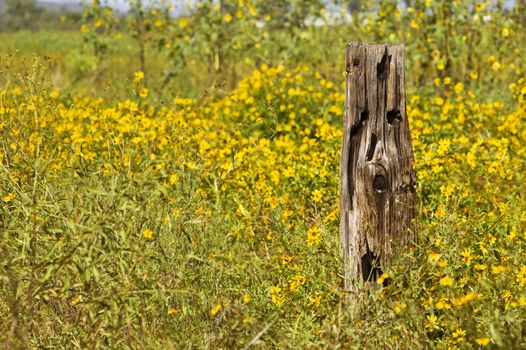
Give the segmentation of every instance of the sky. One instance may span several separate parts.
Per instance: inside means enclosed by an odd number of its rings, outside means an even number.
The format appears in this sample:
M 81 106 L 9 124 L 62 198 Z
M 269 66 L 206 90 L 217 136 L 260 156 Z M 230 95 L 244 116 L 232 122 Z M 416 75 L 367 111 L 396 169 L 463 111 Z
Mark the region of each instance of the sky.
M 101 3 L 123 11 L 129 10 L 128 0 L 100 0 Z M 66 4 L 72 4 L 89 3 L 93 0 L 37 0 L 37 2 L 43 3 Z M 188 2 L 192 2 L 192 0 L 181 0 L 177 1 L 174 1 L 175 7 L 175 14 L 181 13 L 183 4 L 188 4 Z M 154 0 L 143 0 L 143 3 L 147 3 Z
M 128 8 L 127 1 L 125 0 L 107 0 L 108 5 L 122 10 L 126 10 Z M 79 4 L 81 0 L 37 0 L 40 2 L 61 3 Z M 505 3 L 505 7 L 510 8 L 514 7 L 515 1 L 515 0 L 506 0 Z M 145 0 L 146 3 L 149 0 Z M 187 3 L 187 1 L 184 2 Z
M 108 0 L 108 4 L 113 7 L 116 7 L 124 9 L 127 8 L 126 1 L 127 0 Z M 46 3 L 44 2 L 53 3 L 63 3 L 78 4 L 82 1 L 78 0 L 38 0 L 38 2 Z

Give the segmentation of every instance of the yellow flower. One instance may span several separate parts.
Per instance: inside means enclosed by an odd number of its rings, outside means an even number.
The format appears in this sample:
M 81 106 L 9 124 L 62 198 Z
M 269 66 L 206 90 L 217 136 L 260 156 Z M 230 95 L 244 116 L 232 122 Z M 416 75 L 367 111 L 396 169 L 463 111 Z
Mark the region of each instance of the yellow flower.
M 212 316 L 216 316 L 222 308 L 222 305 L 220 304 L 218 304 L 214 306 L 210 311 L 210 315 Z
M 289 166 L 290 167 L 288 167 L 283 171 L 283 175 L 288 178 L 290 178 L 294 176 L 295 175 L 295 171 L 294 168 L 293 168 Z
M 3 197 L 4 202 L 8 203 L 12 201 L 16 198 L 16 195 L 12 193 L 10 193 Z
M 445 298 L 443 298 L 439 300 L 435 305 L 439 310 L 444 309 L 450 309 L 451 307 L 450 305 Z
M 464 84 L 460 82 L 458 83 L 454 86 L 454 91 L 458 94 L 463 91 L 464 87 Z
M 472 255 L 472 251 L 470 248 L 466 248 L 461 254 L 462 257 L 464 261 L 468 266 L 475 257 Z
M 313 227 L 307 231 L 307 242 L 308 246 L 311 246 L 320 244 L 322 239 L 321 240 L 321 235 L 320 231 L 318 227 Z
M 438 261 L 437 265 L 440 267 L 446 267 L 448 265 L 448 261 L 444 259 L 442 259 Z
M 175 308 L 172 307 L 168 309 L 167 313 L 169 316 L 174 315 L 179 311 Z
M 149 240 L 153 239 L 153 231 L 149 229 L 145 229 L 142 234 L 145 239 Z
M 476 71 L 472 70 L 470 73 L 470 75 L 471 79 L 475 80 L 478 79 L 478 73 Z
M 313 203 L 320 203 L 323 196 L 323 192 L 317 189 L 312 192 Z
M 485 346 L 489 344 L 490 340 L 490 338 L 486 337 L 483 337 L 475 339 L 475 343 L 481 346 Z
M 143 98 L 147 97 L 149 93 L 149 90 L 146 88 L 141 88 L 139 91 L 139 96 Z
M 312 297 L 309 297 L 309 306 L 314 307 L 319 307 L 321 303 L 322 294 L 316 293 L 316 295 Z
M 389 278 L 389 275 L 385 273 L 384 273 L 377 279 L 377 283 L 379 284 L 383 284 L 385 280 Z
M 435 252 L 431 252 L 428 256 L 428 262 L 433 265 L 436 265 L 441 256 L 441 254 Z
M 54 91 L 50 92 L 49 97 L 52 99 L 57 99 L 59 96 L 59 92 L 56 90 L 52 90 Z
M 450 277 L 448 276 L 446 276 L 440 279 L 440 285 L 445 286 L 453 286 L 454 280 Z
M 290 280 L 289 281 L 289 289 L 291 292 L 295 292 L 297 291 L 299 286 L 302 285 L 304 285 L 306 281 L 306 277 L 303 275 L 296 275 Z
M 393 309 L 396 314 L 398 314 L 402 312 L 407 306 L 405 303 L 397 303 Z
M 433 98 L 433 103 L 434 103 L 439 106 L 441 106 L 445 103 L 444 102 L 443 98 L 439 97 L 435 97 L 437 98 Z
M 243 296 L 243 302 L 246 304 L 250 302 L 251 300 L 251 298 L 249 294 L 247 293 L 246 292 Z
M 279 306 L 283 305 L 285 301 L 285 297 L 281 294 L 282 288 L 278 286 L 273 286 L 270 288 L 271 300 L 278 306 Z
M 499 265 L 497 266 L 493 266 L 492 269 L 492 274 L 497 275 L 505 271 L 506 271 L 506 267 L 502 266 L 503 265 Z
M 134 82 L 137 83 L 141 81 L 144 77 L 144 72 L 140 71 L 138 71 L 134 73 Z
M 232 17 L 231 15 L 227 13 L 224 17 L 224 21 L 228 23 L 232 21 Z
M 454 333 L 453 331 L 452 336 L 454 338 L 462 338 L 466 335 L 466 331 L 461 328 L 457 329 Z
M 427 319 L 424 325 L 425 328 L 428 329 L 439 329 L 439 327 L 437 323 L 438 319 L 438 317 L 433 314 L 426 317 Z
M 483 264 L 476 264 L 473 266 L 475 270 L 479 271 L 483 271 L 486 270 L 487 266 Z
M 523 264 L 520 269 L 518 273 L 517 272 L 516 282 L 522 287 L 526 286 L 526 265 L 524 264 Z
M 497 61 L 496 61 L 492 64 L 491 68 L 495 71 L 499 70 L 501 68 L 501 64 Z
M 82 300 L 82 295 L 79 295 L 77 296 L 70 301 L 70 304 L 74 306 L 81 302 Z
M 468 294 L 461 296 L 460 297 L 455 299 L 452 303 L 457 307 L 460 307 L 467 304 L 471 301 L 477 300 L 479 296 L 475 293 L 468 293 Z
M 188 24 L 188 19 L 184 17 L 183 17 L 179 19 L 178 24 L 181 29 L 185 28 Z

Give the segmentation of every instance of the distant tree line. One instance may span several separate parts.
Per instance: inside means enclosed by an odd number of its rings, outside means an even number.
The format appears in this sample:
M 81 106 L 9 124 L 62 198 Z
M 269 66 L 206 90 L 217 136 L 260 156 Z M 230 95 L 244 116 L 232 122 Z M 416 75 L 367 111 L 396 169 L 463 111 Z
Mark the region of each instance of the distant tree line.
M 0 0 L 0 31 L 11 31 L 26 30 L 35 31 L 45 29 L 56 29 L 60 30 L 73 29 L 78 29 L 79 24 L 82 14 L 69 11 L 64 7 L 50 10 L 38 5 L 36 0 Z

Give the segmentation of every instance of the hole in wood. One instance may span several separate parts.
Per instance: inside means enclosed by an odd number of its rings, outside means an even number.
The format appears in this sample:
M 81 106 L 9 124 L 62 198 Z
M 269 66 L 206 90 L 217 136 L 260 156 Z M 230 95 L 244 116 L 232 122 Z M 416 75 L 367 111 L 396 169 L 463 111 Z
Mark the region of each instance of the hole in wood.
M 395 119 L 402 121 L 401 111 L 400 113 L 400 111 L 395 109 L 396 110 L 391 110 L 387 112 L 387 120 L 389 124 L 392 124 Z
M 377 280 L 383 273 L 379 263 L 379 258 L 372 253 L 371 251 L 367 250 L 366 254 L 363 255 L 361 259 L 362 271 L 362 275 L 364 282 L 370 282 L 374 284 Z
M 352 138 L 357 135 L 359 131 L 363 125 L 366 120 L 368 120 L 369 116 L 369 114 L 368 110 L 362 110 L 360 114 L 360 122 L 355 125 L 351 128 L 351 138 Z
M 362 123 L 367 120 L 369 119 L 369 112 L 366 108 L 365 110 L 361 111 L 360 115 L 360 119 Z
M 389 72 L 389 67 L 391 59 L 391 55 L 388 55 L 386 51 L 381 59 L 380 63 L 377 64 L 377 75 L 378 79 L 384 80 L 386 79 Z
M 374 177 L 373 183 L 373 187 L 378 191 L 381 192 L 386 189 L 387 184 L 387 180 L 384 175 L 378 174 Z
M 359 57 L 358 59 L 357 57 L 353 59 L 353 66 L 355 66 L 355 67 L 359 65 L 360 62 Z
M 367 152 L 366 158 L 367 156 L 367 161 L 371 161 L 373 157 L 377 142 L 377 138 L 376 134 L 373 133 L 371 136 L 371 143 Z

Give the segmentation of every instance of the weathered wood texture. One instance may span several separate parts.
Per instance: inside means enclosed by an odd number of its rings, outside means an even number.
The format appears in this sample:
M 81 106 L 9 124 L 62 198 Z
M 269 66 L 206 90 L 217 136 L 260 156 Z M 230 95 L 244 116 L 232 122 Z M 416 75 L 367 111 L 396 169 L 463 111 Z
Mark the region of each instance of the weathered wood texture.
M 380 45 L 356 43 L 349 43 L 346 48 L 346 107 L 340 164 L 341 168 L 340 192 L 341 228 L 344 262 L 344 290 L 358 293 L 363 282 L 374 281 L 398 254 L 403 247 L 414 243 L 416 237 L 414 227 L 415 205 L 416 198 L 414 187 L 413 154 L 409 126 L 406 114 L 406 104 L 404 88 L 404 45 Z

